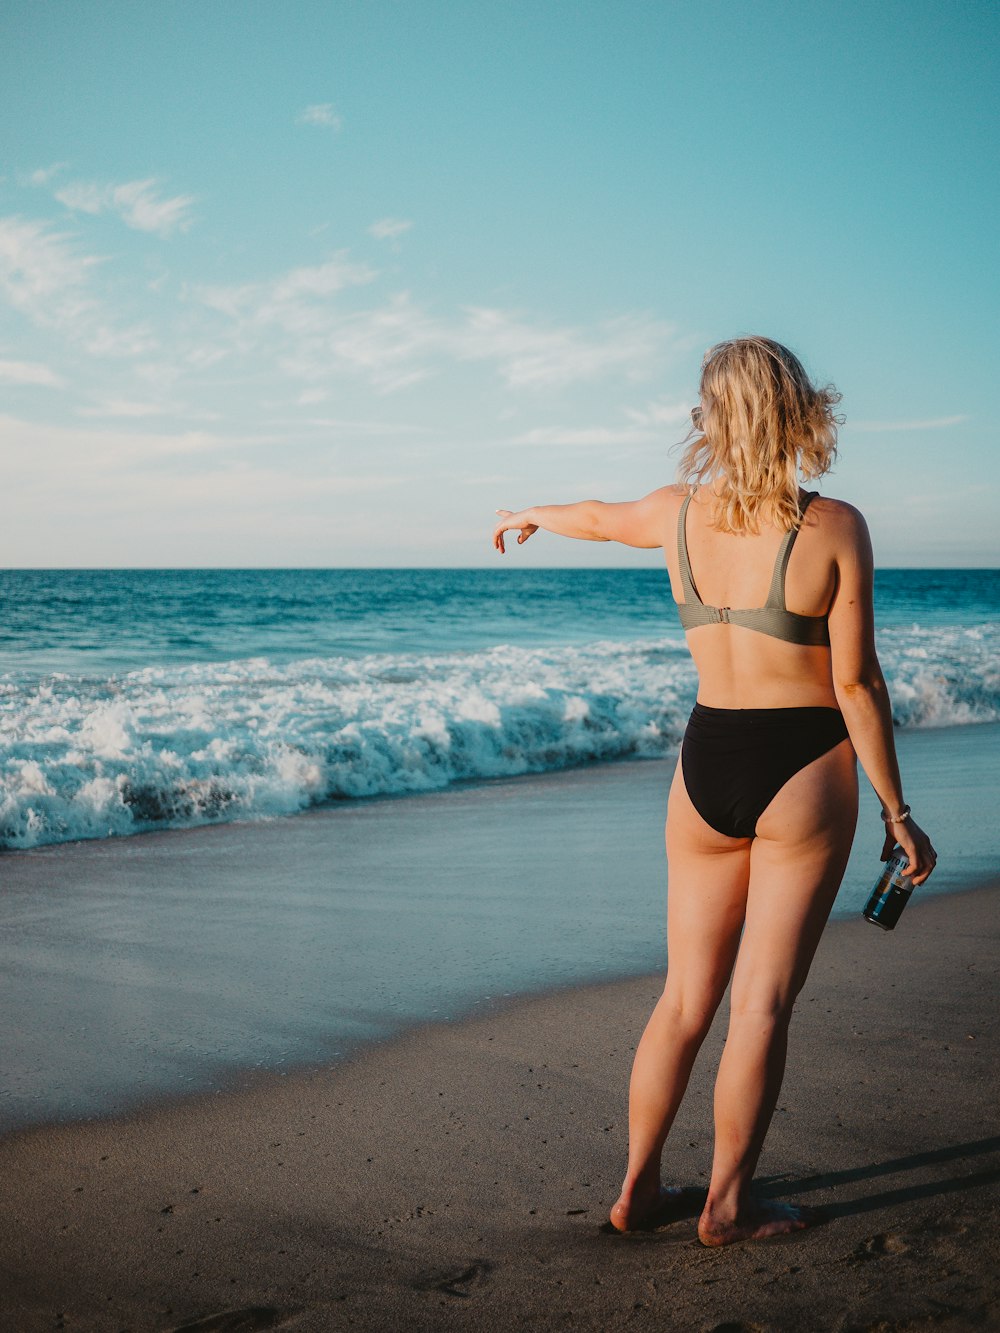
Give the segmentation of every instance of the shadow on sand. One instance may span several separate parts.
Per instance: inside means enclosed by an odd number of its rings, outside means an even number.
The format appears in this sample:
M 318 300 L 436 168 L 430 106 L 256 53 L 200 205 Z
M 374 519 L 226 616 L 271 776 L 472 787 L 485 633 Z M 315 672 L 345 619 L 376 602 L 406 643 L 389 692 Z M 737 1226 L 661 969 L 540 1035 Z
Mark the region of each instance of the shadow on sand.
M 834 1172 L 817 1174 L 796 1178 L 785 1175 L 759 1178 L 755 1183 L 755 1193 L 767 1198 L 796 1198 L 800 1195 L 956 1161 L 966 1161 L 1000 1152 L 1000 1135 Z M 839 1218 L 872 1212 L 915 1200 L 934 1197 L 975 1188 L 1000 1181 L 999 1164 L 986 1169 L 878 1192 L 850 1200 L 826 1202 L 815 1209 L 812 1225 L 821 1225 Z M 667 1239 L 663 1229 L 676 1222 L 697 1217 L 704 1205 L 706 1189 L 687 1186 L 680 1196 L 659 1210 L 645 1225 L 629 1233 L 619 1233 L 607 1222 L 599 1228 L 600 1233 L 616 1236 L 624 1234 L 635 1239 L 644 1235 L 661 1241 Z
M 776 1198 L 829 1189 L 860 1181 L 866 1181 L 939 1164 L 972 1159 L 1000 1152 L 1000 1135 L 988 1138 L 944 1147 L 850 1169 L 795 1178 L 784 1176 L 762 1178 L 758 1183 L 758 1192 L 765 1197 Z M 987 1169 L 865 1195 L 853 1200 L 825 1203 L 820 1210 L 824 1221 L 873 1211 L 913 1200 L 933 1197 L 974 1188 L 1000 1181 L 1000 1164 Z

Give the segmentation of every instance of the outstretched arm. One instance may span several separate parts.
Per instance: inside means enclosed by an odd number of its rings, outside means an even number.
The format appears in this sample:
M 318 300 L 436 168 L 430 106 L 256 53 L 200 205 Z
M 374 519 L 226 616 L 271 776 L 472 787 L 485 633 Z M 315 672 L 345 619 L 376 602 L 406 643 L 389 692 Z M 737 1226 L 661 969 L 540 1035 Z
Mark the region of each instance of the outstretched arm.
M 676 488 L 669 486 L 658 489 L 638 501 L 612 504 L 592 500 L 563 505 L 536 506 L 517 512 L 497 510 L 500 519 L 493 533 L 493 546 L 501 554 L 505 553 L 504 532 L 519 530 L 518 544 L 522 544 L 540 528 L 561 536 L 592 541 L 613 541 L 639 548 L 662 547 L 667 529 L 667 505 Z

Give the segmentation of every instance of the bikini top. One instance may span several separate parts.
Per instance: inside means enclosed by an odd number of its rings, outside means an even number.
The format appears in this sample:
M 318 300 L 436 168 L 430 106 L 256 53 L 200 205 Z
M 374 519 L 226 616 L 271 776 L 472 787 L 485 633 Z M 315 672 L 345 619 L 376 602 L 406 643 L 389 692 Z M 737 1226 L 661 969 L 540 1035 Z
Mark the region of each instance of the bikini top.
M 678 551 L 681 581 L 685 601 L 676 605 L 684 631 L 709 624 L 724 623 L 746 627 L 786 641 L 802 645 L 830 645 L 827 616 L 807 616 L 789 611 L 785 604 L 785 576 L 790 554 L 798 533 L 797 527 L 786 533 L 778 552 L 767 600 L 763 607 L 744 609 L 710 606 L 703 603 L 693 581 L 686 539 L 686 516 L 692 495 L 688 494 L 681 507 L 678 524 Z M 802 514 L 818 492 L 807 492 L 801 507 Z

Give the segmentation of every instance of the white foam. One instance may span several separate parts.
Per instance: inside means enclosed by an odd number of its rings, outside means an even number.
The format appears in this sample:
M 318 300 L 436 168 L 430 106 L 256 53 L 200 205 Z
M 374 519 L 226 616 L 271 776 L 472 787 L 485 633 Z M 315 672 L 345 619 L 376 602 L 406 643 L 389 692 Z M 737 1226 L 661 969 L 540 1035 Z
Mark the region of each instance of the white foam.
M 147 668 L 95 682 L 62 674 L 26 684 L 0 677 L 0 846 L 21 848 L 78 838 L 97 838 L 225 820 L 282 816 L 330 799 L 434 791 L 456 781 L 510 776 L 611 759 L 668 755 L 676 748 L 696 692 L 694 669 L 680 639 L 660 639 L 526 650 L 501 646 L 479 653 L 443 655 L 385 654 L 356 659 L 316 658 L 278 666 L 263 658 L 174 668 Z M 1000 719 L 1000 635 L 995 627 L 922 629 L 916 626 L 880 633 L 879 648 L 899 725 L 928 726 Z

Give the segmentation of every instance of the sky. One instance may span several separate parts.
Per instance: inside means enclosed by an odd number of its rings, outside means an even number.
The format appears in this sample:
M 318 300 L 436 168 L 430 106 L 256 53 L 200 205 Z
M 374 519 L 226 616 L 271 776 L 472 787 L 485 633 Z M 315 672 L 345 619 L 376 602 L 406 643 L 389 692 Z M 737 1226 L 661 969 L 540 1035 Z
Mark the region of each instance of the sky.
M 0 567 L 490 566 L 494 510 L 583 499 L 630 500 L 672 481 L 705 348 L 740 333 L 762 333 L 792 346 L 816 379 L 843 392 L 839 462 L 821 489 L 860 506 L 871 526 L 879 566 L 994 566 L 1000 564 L 998 174 L 1000 9 L 985 0 L 657 0 L 446 0 L 131 1 L 3 0 L 0 16 Z M 513 557 L 525 565 L 653 565 L 663 555 L 540 535 Z

